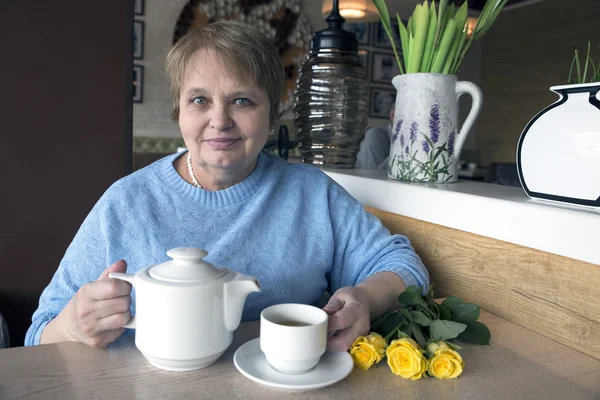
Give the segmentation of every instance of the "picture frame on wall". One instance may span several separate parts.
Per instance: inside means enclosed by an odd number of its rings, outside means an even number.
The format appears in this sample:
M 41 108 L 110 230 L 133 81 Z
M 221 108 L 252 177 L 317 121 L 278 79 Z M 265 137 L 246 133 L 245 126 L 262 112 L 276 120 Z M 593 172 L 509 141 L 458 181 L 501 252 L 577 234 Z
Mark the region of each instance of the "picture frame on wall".
M 133 53 L 134 59 L 143 59 L 144 53 L 144 22 L 136 20 L 134 23 L 134 28 L 133 49 Z
M 344 23 L 343 29 L 350 32 L 354 34 L 360 46 L 361 45 L 368 45 L 370 38 L 370 23 L 351 23 L 353 24 Z
M 395 76 L 401 74 L 394 54 L 392 53 L 372 52 L 371 58 L 370 79 L 372 83 L 385 84 L 391 85 L 391 81 Z
M 141 16 L 145 15 L 144 14 L 144 0 L 133 0 L 134 4 L 134 15 Z
M 133 65 L 133 73 L 132 77 L 133 85 L 133 103 L 143 103 L 143 93 L 144 71 L 144 67 L 141 65 Z
M 372 87 L 370 92 L 370 96 L 369 117 L 376 118 L 389 119 L 389 114 L 392 107 L 395 107 L 396 90 L 386 88 Z
M 372 22 L 372 33 L 371 46 L 378 48 L 392 50 L 392 46 L 388 36 L 381 22 Z M 401 54 L 402 50 L 399 29 L 399 25 L 395 22 L 391 22 L 391 29 L 395 40 L 396 50 Z

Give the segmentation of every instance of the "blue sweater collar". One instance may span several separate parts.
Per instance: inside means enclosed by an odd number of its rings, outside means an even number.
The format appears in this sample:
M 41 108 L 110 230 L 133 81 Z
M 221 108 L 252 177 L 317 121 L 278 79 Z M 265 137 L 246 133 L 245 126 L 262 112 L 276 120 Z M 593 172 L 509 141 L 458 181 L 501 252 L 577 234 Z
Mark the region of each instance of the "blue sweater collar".
M 154 169 L 160 178 L 171 190 L 188 199 L 200 205 L 211 207 L 222 207 L 242 202 L 254 194 L 260 186 L 272 161 L 270 156 L 261 151 L 259 154 L 257 164 L 253 172 L 243 181 L 226 189 L 217 191 L 210 191 L 198 188 L 189 183 L 182 178 L 176 170 L 172 162 L 183 153 L 173 154 L 163 158 L 154 164 Z

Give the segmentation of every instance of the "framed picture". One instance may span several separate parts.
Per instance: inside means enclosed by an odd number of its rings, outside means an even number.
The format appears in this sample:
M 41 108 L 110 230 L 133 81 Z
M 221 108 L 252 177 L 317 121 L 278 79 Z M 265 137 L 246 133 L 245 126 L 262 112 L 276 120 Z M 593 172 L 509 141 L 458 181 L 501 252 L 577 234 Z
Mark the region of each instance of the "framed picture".
M 384 29 L 382 22 L 372 22 L 372 39 L 371 43 L 373 47 L 385 49 L 392 50 L 391 43 L 387 34 Z M 402 51 L 400 38 L 399 27 L 397 23 L 391 21 L 391 28 L 395 41 L 396 48 L 399 53 Z
M 134 14 L 137 15 L 141 16 L 144 15 L 144 0 L 133 0 L 134 4 Z
M 134 59 L 143 59 L 144 51 L 144 22 L 135 20 L 134 23 L 133 51 Z
M 143 103 L 143 91 L 144 71 L 144 67 L 141 65 L 134 65 L 133 68 L 133 103 Z
M 392 107 L 395 107 L 395 102 L 396 90 L 384 88 L 372 87 L 370 93 L 370 98 L 369 117 L 374 118 L 380 118 L 389 119 L 389 114 Z
M 359 57 L 361 61 L 362 66 L 364 67 L 366 72 L 368 77 L 369 66 L 369 51 L 365 49 L 359 49 L 358 52 Z
M 393 53 L 385 53 L 373 52 L 371 58 L 370 79 L 372 83 L 390 84 L 393 78 L 400 73 L 400 71 L 395 57 Z
M 359 23 L 349 24 L 345 23 L 343 29 L 352 33 L 353 33 L 358 41 L 359 45 L 368 45 L 369 43 L 370 23 Z

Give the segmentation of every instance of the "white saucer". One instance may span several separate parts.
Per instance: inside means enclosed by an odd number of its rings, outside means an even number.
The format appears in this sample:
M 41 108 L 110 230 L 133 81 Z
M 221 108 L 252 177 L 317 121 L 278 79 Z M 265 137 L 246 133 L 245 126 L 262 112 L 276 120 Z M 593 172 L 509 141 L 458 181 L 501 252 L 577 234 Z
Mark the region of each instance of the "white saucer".
M 237 349 L 234 355 L 234 363 L 239 372 L 248 378 L 263 385 L 285 389 L 296 390 L 308 390 L 322 388 L 333 384 L 343 379 L 350 374 L 354 366 L 352 358 L 348 352 L 326 352 L 315 367 L 306 373 L 298 375 L 290 375 L 281 373 L 273 369 L 267 362 L 265 357 L 260 348 L 260 344 L 259 337 L 247 342 Z

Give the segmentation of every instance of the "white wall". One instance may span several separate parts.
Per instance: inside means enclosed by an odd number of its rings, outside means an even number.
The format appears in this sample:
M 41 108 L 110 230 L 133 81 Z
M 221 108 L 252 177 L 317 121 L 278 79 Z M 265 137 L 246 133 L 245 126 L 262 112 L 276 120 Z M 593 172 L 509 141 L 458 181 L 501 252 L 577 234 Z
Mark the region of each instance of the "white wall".
M 168 85 L 164 72 L 164 61 L 169 51 L 177 19 L 188 0 L 145 0 L 145 12 L 143 16 L 135 16 L 135 19 L 143 21 L 145 25 L 144 40 L 144 60 L 134 60 L 134 64 L 144 65 L 143 103 L 134 103 L 133 128 L 134 136 L 159 136 L 176 137 L 180 135 L 177 124 L 171 121 L 169 115 L 172 109 L 172 102 Z

